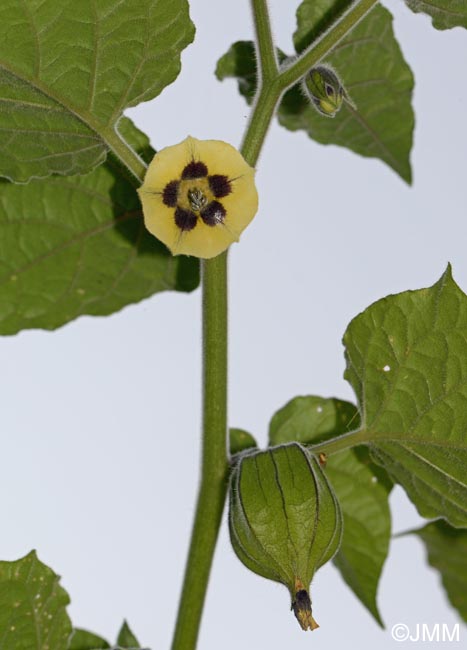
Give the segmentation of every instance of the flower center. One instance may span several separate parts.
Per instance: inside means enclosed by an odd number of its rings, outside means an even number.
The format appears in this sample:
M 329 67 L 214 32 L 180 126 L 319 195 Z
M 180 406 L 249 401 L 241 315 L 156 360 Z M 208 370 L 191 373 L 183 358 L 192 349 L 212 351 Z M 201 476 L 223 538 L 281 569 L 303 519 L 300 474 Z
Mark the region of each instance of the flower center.
M 214 198 L 214 196 L 209 186 L 208 179 L 206 178 L 200 178 L 194 179 L 181 180 L 178 184 L 178 195 L 177 204 L 185 210 L 198 214 L 209 205 Z
M 208 203 L 208 199 L 202 190 L 198 187 L 193 187 L 188 189 L 187 194 L 188 199 L 191 208 L 194 212 L 198 212 L 202 210 Z
M 174 217 L 176 225 L 184 232 L 192 230 L 197 226 L 199 216 L 205 225 L 213 227 L 224 223 L 226 215 L 226 207 L 216 199 L 228 196 L 232 191 L 232 184 L 226 175 L 207 175 L 207 167 L 202 163 L 193 161 L 183 169 L 181 180 L 173 180 L 166 184 L 162 193 L 162 199 L 165 206 L 175 209 Z

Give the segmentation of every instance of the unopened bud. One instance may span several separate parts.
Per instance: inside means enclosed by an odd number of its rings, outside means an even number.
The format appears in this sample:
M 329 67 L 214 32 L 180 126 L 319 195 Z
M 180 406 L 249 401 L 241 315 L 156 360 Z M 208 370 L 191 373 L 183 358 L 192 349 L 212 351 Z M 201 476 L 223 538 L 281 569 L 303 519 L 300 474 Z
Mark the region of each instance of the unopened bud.
M 329 66 L 325 64 L 321 64 L 311 69 L 304 78 L 304 90 L 315 108 L 323 115 L 330 117 L 334 117 L 341 108 L 344 100 L 354 106 L 336 72 Z

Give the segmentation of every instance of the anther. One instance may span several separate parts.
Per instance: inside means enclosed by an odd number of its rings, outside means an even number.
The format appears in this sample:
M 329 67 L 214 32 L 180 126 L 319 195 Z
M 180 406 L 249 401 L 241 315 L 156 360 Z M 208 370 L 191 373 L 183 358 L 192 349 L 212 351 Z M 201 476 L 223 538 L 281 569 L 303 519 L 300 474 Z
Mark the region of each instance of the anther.
M 207 198 L 201 189 L 195 187 L 188 190 L 187 194 L 190 205 L 193 211 L 198 212 L 202 210 L 206 206 L 208 201 Z

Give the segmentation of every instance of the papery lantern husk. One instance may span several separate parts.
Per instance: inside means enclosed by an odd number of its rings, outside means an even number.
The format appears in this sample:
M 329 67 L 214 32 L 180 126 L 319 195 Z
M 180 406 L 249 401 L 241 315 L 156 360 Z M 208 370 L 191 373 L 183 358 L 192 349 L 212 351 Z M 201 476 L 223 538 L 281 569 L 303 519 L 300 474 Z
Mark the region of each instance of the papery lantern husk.
M 289 589 L 293 610 L 303 630 L 319 627 L 312 617 L 309 586 L 316 570 L 331 559 L 339 548 L 342 530 L 342 517 L 338 501 L 320 465 L 319 460 L 297 442 L 245 454 L 235 466 L 231 477 L 229 524 L 232 545 L 238 557 L 249 569 L 266 578 L 282 583 Z

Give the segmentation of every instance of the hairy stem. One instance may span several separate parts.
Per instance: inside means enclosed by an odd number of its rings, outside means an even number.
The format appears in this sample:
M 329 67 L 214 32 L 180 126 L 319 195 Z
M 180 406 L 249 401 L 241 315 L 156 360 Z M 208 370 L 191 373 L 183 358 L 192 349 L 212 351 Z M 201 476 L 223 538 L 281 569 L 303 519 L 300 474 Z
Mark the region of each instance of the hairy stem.
M 208 581 L 226 495 L 228 467 L 227 442 L 227 252 L 215 258 L 204 261 L 202 269 L 203 295 L 203 441 L 201 481 L 183 587 L 174 637 L 172 646 L 173 650 L 187 650 L 195 648 Z
M 295 61 L 280 74 L 279 79 L 279 86 L 283 92 L 293 85 L 300 79 L 314 66 L 332 51 L 332 50 L 380 0 L 359 0 L 350 6 L 348 10 L 338 18 L 331 28 L 310 45 Z
M 172 646 L 172 650 L 195 650 L 206 592 L 227 491 L 228 467 L 227 436 L 227 252 L 203 263 L 203 348 L 204 356 L 203 429 L 201 481 L 181 598 Z M 284 91 L 299 80 L 309 68 L 322 58 L 347 34 L 367 11 L 376 4 L 376 0 L 358 0 L 315 45 L 314 44 L 286 70 L 279 72 L 270 26 L 266 0 L 251 0 L 259 58 L 258 88 L 252 115 L 245 134 L 241 150 L 245 159 L 251 166 L 255 166 L 279 100 Z M 330 453 L 358 444 L 355 438 L 342 442 L 336 440 L 314 446 L 313 451 Z M 133 160 L 131 172 L 138 171 Z
M 343 434 L 317 444 L 308 446 L 310 451 L 317 455 L 321 453 L 328 455 L 342 451 L 370 441 L 367 430 L 357 430 Z
M 261 75 L 262 83 L 265 85 L 276 77 L 278 73 L 278 64 L 271 29 L 267 4 L 267 0 L 252 0 L 252 8 L 257 40 L 257 46 L 259 62 L 259 71 Z
M 277 91 L 275 83 L 272 83 L 267 86 L 262 86 L 257 94 L 253 110 L 248 128 L 245 134 L 241 149 L 242 154 L 245 159 L 251 166 L 255 166 L 257 161 L 276 108 L 280 95 Z

